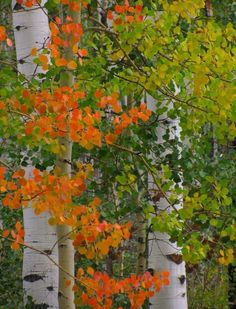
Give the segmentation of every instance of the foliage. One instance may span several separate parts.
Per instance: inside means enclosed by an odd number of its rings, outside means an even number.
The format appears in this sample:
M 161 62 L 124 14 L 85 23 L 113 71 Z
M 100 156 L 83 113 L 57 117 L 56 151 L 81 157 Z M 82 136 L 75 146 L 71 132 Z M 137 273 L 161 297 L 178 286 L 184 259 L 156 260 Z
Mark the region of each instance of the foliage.
M 0 243 L 0 270 L 1 274 L 0 295 L 0 308 L 23 308 L 23 303 L 22 274 L 21 264 L 22 264 L 22 250 L 12 251 L 10 245 L 11 243 L 1 240 Z M 0 217 L 4 223 L 4 229 L 11 229 L 15 226 L 12 225 L 18 220 L 21 220 L 21 211 L 17 211 L 13 213 L 7 208 L 1 208 Z
M 119 1 L 115 4 L 109 3 L 104 9 L 106 21 L 98 19 L 96 2 L 79 2 L 61 0 L 66 19 L 54 16 L 50 23 L 51 40 L 44 49 L 30 51 L 35 63 L 46 72 L 29 82 L 28 88 L 22 88 L 21 81 L 9 81 L 9 86 L 1 92 L 0 112 L 1 132 L 5 139 L 9 139 L 9 162 L 16 162 L 12 169 L 7 163 L 1 169 L 1 192 L 3 205 L 17 210 L 31 199 L 36 214 L 47 210 L 51 215 L 50 224 L 66 224 L 72 227 L 72 236 L 77 253 L 85 258 L 89 266 L 78 270 L 73 288 L 77 294 L 77 305 L 85 304 L 95 308 L 111 308 L 113 299 L 116 307 L 121 305 L 115 300 L 126 293 L 126 307 L 139 308 L 152 293 L 151 288 L 157 292 L 162 285 L 168 284 L 167 273 L 152 276 L 147 273 L 141 276 L 131 275 L 128 279 L 111 278 L 100 271 L 101 262 L 112 250 L 117 253 L 135 232 L 135 223 L 131 226 L 126 217 L 133 220 L 135 214 L 143 211 L 151 222 L 151 230 L 165 232 L 181 246 L 184 259 L 191 265 L 207 259 L 226 265 L 235 262 L 235 216 L 234 203 L 235 153 L 233 149 L 236 136 L 235 119 L 235 29 L 233 23 L 227 23 L 219 18 L 204 18 L 204 1 L 135 1 Z M 57 156 L 64 151 L 59 139 L 69 137 L 74 143 L 71 162 L 65 162 L 73 167 L 72 177 L 62 175 L 58 167 L 47 173 L 46 168 L 56 164 Z M 23 244 L 23 232 L 20 224 L 16 223 L 14 231 L 4 231 L 2 237 L 13 242 L 13 249 L 18 249 L 19 244 Z M 175 120 L 180 121 L 182 139 L 187 141 L 186 145 L 171 137 Z M 31 179 L 25 179 L 23 170 L 18 165 L 27 165 L 30 158 L 36 166 Z M 67 78 L 68 72 L 73 72 L 76 79 L 73 87 L 61 87 L 59 81 Z M 157 101 L 152 113 L 143 99 L 150 95 Z M 171 211 L 158 211 L 161 198 L 168 200 Z M 0 26 L 0 40 L 11 44 L 6 29 Z M 73 13 L 81 10 L 83 24 L 73 22 Z M 166 132 L 162 143 L 157 143 L 158 130 L 161 126 Z M 150 195 L 147 173 L 150 173 L 156 188 Z M 47 8 L 51 10 L 59 5 L 54 1 L 48 1 Z M 27 7 L 33 6 L 34 1 L 28 0 L 19 2 Z M 64 54 L 69 50 L 73 55 L 73 60 L 67 60 Z M 184 206 L 179 210 L 180 196 L 184 196 Z M 22 157 L 20 149 L 29 148 L 26 156 Z M 13 154 L 11 140 L 18 150 Z M 6 70 L 3 76 L 15 74 Z M 183 172 L 183 187 L 180 177 Z M 104 298 L 104 290 L 109 297 Z M 77 292 L 79 286 L 83 291 Z
M 196 268 L 191 270 L 191 274 L 188 275 L 188 280 L 189 308 L 192 309 L 197 308 L 195 309 L 212 308 L 218 309 L 228 308 L 228 283 L 227 285 L 228 278 L 227 273 L 227 269 L 221 265 L 217 265 L 212 263 L 209 261 L 204 263 L 200 263 Z

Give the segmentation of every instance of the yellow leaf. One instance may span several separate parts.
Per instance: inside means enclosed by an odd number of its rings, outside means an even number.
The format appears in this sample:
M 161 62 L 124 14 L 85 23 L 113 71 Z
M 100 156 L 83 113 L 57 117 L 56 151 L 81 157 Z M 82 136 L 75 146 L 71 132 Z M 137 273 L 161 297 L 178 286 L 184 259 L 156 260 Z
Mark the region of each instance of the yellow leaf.
M 225 255 L 223 250 L 221 248 L 220 252 L 221 256 L 224 256 Z
M 51 225 L 55 225 L 57 222 L 56 218 L 52 217 L 50 219 L 49 217 L 48 224 Z

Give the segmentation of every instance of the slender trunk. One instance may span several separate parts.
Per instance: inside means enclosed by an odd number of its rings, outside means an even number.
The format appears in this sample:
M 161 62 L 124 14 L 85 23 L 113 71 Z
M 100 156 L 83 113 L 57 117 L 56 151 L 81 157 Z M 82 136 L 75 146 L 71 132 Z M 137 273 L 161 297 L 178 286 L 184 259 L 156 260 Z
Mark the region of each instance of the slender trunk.
M 228 291 L 229 309 L 236 309 L 236 266 L 231 264 L 228 267 L 228 268 L 229 286 Z
M 145 215 L 141 206 L 141 199 L 143 195 L 144 190 L 139 190 L 137 185 L 136 189 L 138 193 L 139 191 L 136 202 L 137 208 L 139 210 L 136 215 L 137 226 L 138 230 L 137 237 L 137 252 L 138 256 L 137 261 L 137 271 L 136 269 L 137 274 L 143 274 L 147 269 L 147 231 L 146 226 L 147 224 Z
M 118 258 L 118 275 L 121 279 L 124 275 L 124 258 L 125 252 L 126 251 L 122 250 L 119 255 Z
M 58 225 L 57 228 L 58 247 L 59 265 L 65 271 L 59 270 L 59 309 L 75 309 L 74 300 L 74 293 L 72 290 L 73 283 L 71 278 L 68 274 L 74 275 L 74 250 L 72 242 L 70 238 L 71 227 L 64 225 Z M 58 166 L 61 174 L 67 175 L 71 174 L 71 165 L 65 162 L 71 162 L 71 156 L 72 144 L 67 137 L 65 137 L 60 139 L 60 144 L 64 146 L 63 148 L 64 150 L 58 158 L 57 168 Z M 70 280 L 72 284 L 68 287 L 66 284 L 66 280 Z
M 74 284 L 72 278 L 67 274 L 74 275 L 74 248 L 70 237 L 71 227 L 64 225 L 57 225 L 57 237 L 59 241 L 58 243 L 59 265 L 62 267 L 59 271 L 59 309 L 75 309 L 74 298 L 74 291 L 71 289 Z M 59 142 L 63 149 L 58 156 L 57 161 L 57 167 L 61 175 L 66 175 L 71 176 L 71 163 L 70 165 L 72 154 L 72 143 L 70 139 L 69 134 L 64 137 L 60 138 Z M 70 70 L 66 70 L 61 78 L 60 85 L 72 87 L 74 83 L 74 75 Z M 70 61 L 74 59 L 74 54 L 70 47 L 67 47 L 64 52 L 64 56 L 67 61 Z M 80 13 L 73 11 L 69 11 L 68 15 L 72 18 L 73 22 L 76 23 L 80 22 Z M 71 283 L 69 287 L 67 286 L 66 281 L 70 280 Z
M 17 60 L 17 67 L 19 74 L 24 75 L 29 81 L 40 72 L 40 68 L 36 67 L 30 54 L 31 50 L 35 47 L 38 49 L 42 48 L 49 37 L 49 33 L 48 18 L 41 8 L 35 6 L 31 9 L 21 9 L 14 0 L 12 1 L 13 13 L 13 22 Z M 25 295 L 25 305 L 27 302 L 27 298 L 30 296 L 35 304 L 54 309 L 58 309 L 58 270 L 56 266 L 52 264 L 47 257 L 25 247 L 23 262 L 23 287 Z M 48 214 L 43 213 L 39 216 L 35 215 L 33 209 L 29 206 L 23 210 L 23 214 L 25 233 L 25 242 L 30 245 L 47 253 L 57 262 L 57 248 L 51 249 L 56 241 L 56 229 L 48 225 Z M 31 177 L 33 167 L 29 165 L 26 170 L 27 177 Z M 41 5 L 45 5 L 45 1 L 42 1 Z
M 107 257 L 106 260 L 106 270 L 107 274 L 111 277 L 113 276 L 113 256 L 112 252 L 109 252 Z
M 138 258 L 137 261 L 137 274 L 143 274 L 147 269 L 147 256 L 146 251 L 147 253 L 146 246 L 146 220 L 145 215 L 141 212 L 140 212 L 136 214 L 136 217 L 138 229 L 137 249 Z
M 149 237 L 149 249 L 148 268 L 157 271 L 168 270 L 170 273 L 170 285 L 164 288 L 151 299 L 150 298 L 151 309 L 187 309 L 186 280 L 185 264 L 182 259 L 181 248 L 177 247 L 175 243 L 170 242 L 169 235 L 157 232 L 152 232 Z M 171 131 L 169 139 L 180 138 L 180 129 L 178 120 L 169 120 L 165 122 L 167 127 L 159 127 L 158 132 L 158 143 L 163 143 L 163 137 L 168 129 Z M 167 209 L 169 205 L 165 198 L 160 197 L 157 202 L 159 211 Z M 149 108 L 155 111 L 155 103 L 152 98 L 148 97 Z M 151 184 L 150 188 L 153 192 L 157 191 L 155 185 Z M 149 176 L 150 183 L 153 183 L 152 177 Z M 162 118 L 166 120 L 166 115 Z M 163 155 L 167 155 L 166 151 Z M 178 205 L 179 209 L 182 205 Z
M 209 17 L 213 17 L 213 13 L 212 0 L 205 0 L 205 6 L 206 16 Z

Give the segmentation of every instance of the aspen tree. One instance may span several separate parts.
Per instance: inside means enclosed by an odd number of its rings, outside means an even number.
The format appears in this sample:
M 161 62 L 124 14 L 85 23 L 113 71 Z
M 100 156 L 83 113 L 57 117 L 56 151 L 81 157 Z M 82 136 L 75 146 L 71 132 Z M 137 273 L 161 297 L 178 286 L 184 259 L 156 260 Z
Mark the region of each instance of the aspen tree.
M 42 73 L 42 69 L 34 63 L 30 52 L 34 48 L 41 50 L 49 40 L 50 34 L 48 19 L 44 6 L 46 1 L 42 1 L 40 6 L 36 4 L 30 8 L 23 7 L 14 0 L 12 1 L 13 15 L 13 23 L 15 42 L 17 61 L 17 67 L 19 74 L 25 76 L 27 82 L 34 78 L 37 78 L 38 73 Z M 29 296 L 36 305 L 47 306 L 53 309 L 58 309 L 58 269 L 47 257 L 34 250 L 25 247 L 23 262 L 23 285 L 25 296 L 25 304 Z M 25 241 L 30 245 L 48 254 L 53 260 L 57 261 L 57 246 L 52 250 L 53 246 L 57 239 L 55 227 L 48 225 L 49 214 L 44 212 L 36 216 L 29 202 L 29 206 L 23 209 L 23 214 L 25 233 Z M 30 163 L 25 170 L 27 179 L 32 177 L 33 166 Z

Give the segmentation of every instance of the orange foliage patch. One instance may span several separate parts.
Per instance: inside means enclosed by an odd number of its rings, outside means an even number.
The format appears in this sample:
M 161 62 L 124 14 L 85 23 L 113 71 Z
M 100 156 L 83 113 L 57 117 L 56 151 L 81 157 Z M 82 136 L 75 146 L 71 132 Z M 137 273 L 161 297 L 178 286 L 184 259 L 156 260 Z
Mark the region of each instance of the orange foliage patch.
M 89 267 L 86 274 L 82 268 L 78 269 L 77 273 L 77 277 L 81 285 L 85 287 L 86 291 L 80 292 L 83 303 L 95 309 L 100 309 L 104 308 L 108 309 L 112 308 L 114 295 L 122 293 L 127 295 L 129 299 L 130 303 L 130 308 L 137 309 L 141 307 L 144 303 L 145 299 L 153 296 L 155 292 L 159 291 L 161 287 L 168 284 L 163 282 L 162 274 L 158 275 L 156 272 L 153 277 L 149 272 L 139 276 L 133 274 L 129 277 L 121 280 L 116 280 L 110 277 L 106 274 L 96 271 L 90 267 Z M 123 307 L 119 307 L 120 309 Z

